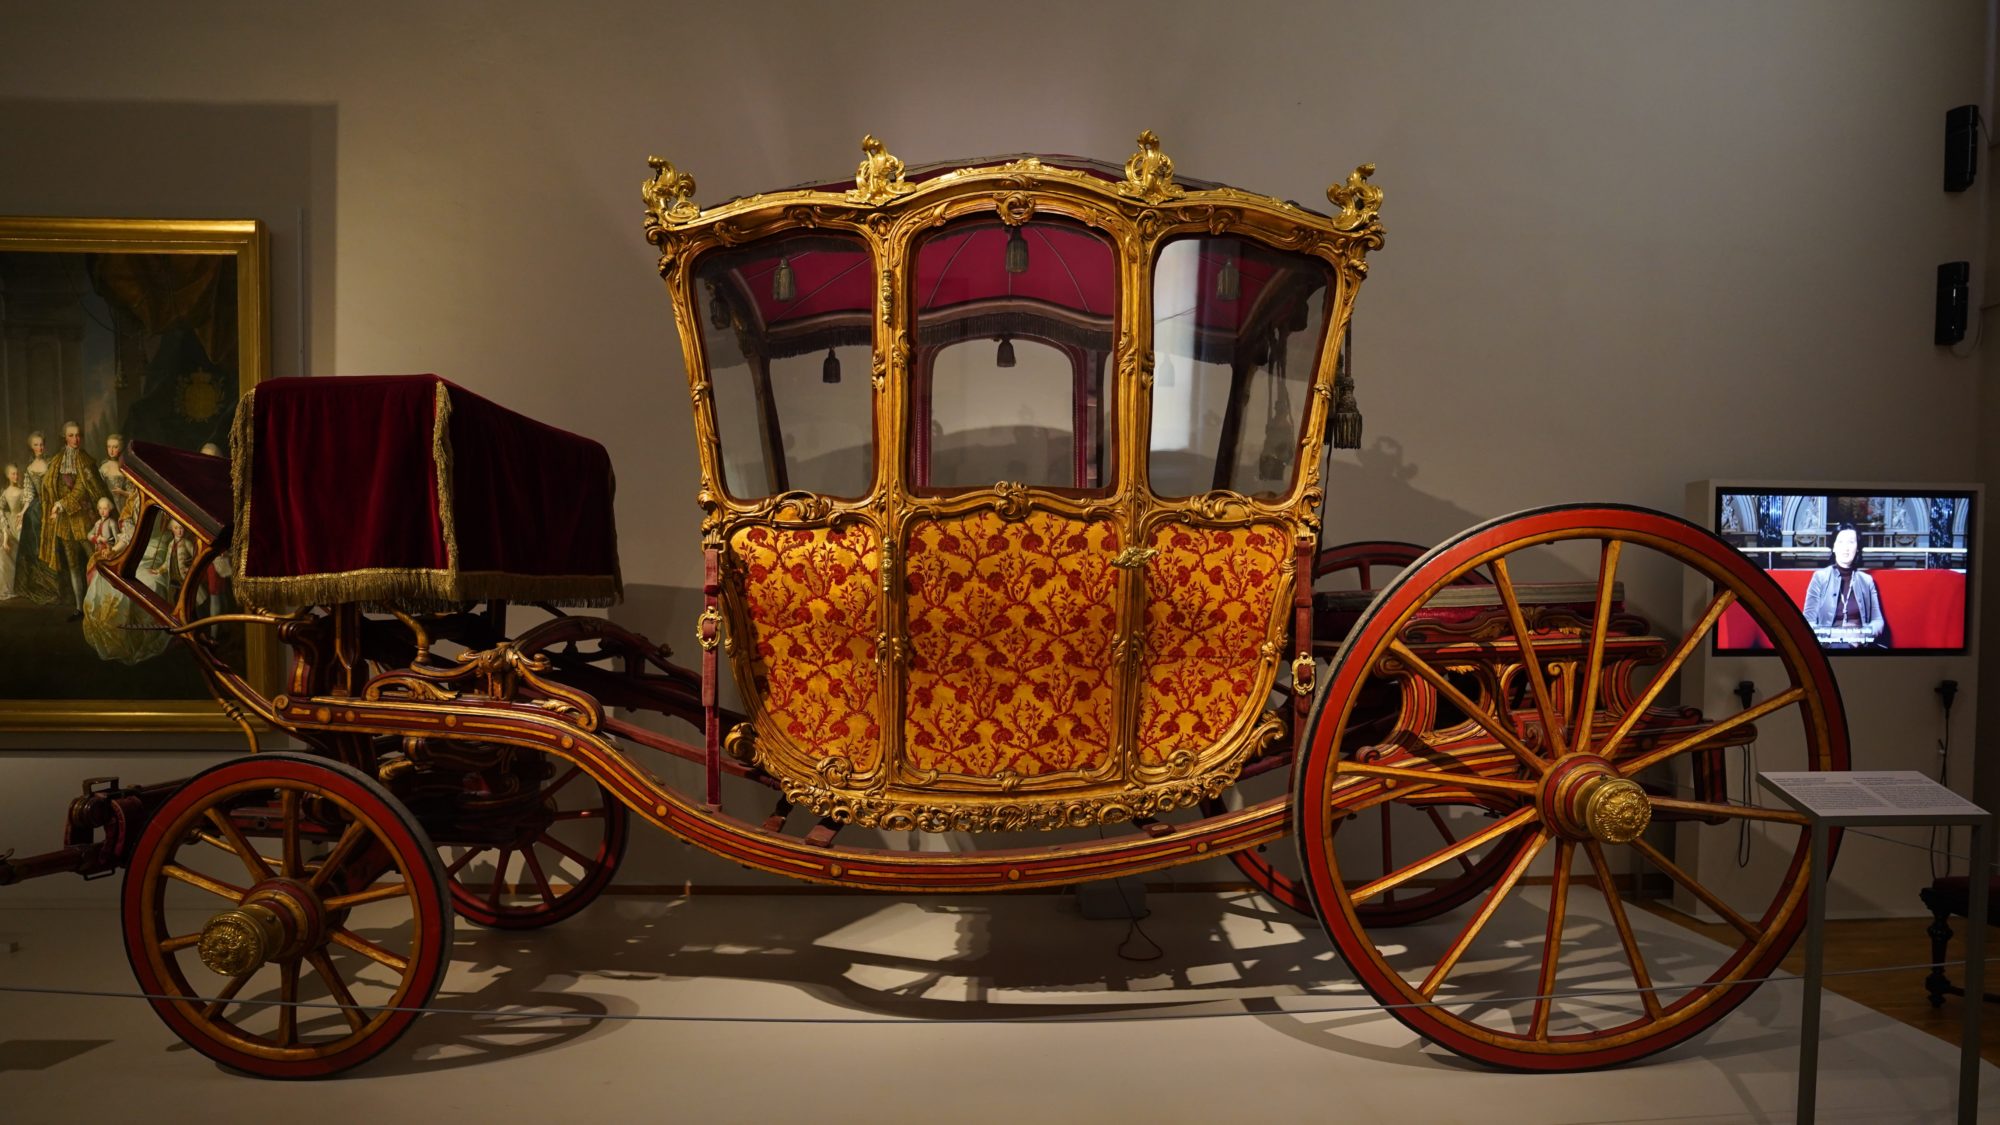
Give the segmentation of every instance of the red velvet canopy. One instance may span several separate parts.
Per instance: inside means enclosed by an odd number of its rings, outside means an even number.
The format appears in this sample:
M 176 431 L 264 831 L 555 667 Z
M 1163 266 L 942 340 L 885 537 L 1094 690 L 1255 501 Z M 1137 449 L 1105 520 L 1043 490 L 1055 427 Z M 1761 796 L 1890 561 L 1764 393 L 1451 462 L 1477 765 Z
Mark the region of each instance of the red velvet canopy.
M 613 473 L 607 452 L 597 443 L 521 416 L 433 375 L 271 379 L 246 394 L 239 405 L 233 438 L 236 594 L 247 604 L 272 607 L 364 601 L 426 607 L 496 599 L 608 605 L 622 594 L 613 517 Z

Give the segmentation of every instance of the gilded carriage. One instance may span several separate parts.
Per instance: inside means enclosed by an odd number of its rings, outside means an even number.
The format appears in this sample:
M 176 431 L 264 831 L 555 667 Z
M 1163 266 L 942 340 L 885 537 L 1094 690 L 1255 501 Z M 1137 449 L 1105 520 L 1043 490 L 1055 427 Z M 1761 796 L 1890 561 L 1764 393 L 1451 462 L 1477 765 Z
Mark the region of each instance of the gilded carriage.
M 141 983 L 170 1027 L 204 1053 L 257 1075 L 307 1077 L 361 1064 L 394 1042 L 442 979 L 452 918 L 527 929 L 569 918 L 612 881 L 633 816 L 744 866 L 857 890 L 976 892 L 1058 887 L 1224 857 L 1279 904 L 1317 917 L 1368 990 L 1429 1041 L 1496 1066 L 1560 1070 L 1612 1065 L 1672 1046 L 1714 1024 L 1782 957 L 1803 921 L 1805 842 L 1796 817 L 1730 800 L 1723 755 L 1754 738 L 1792 748 L 1804 769 L 1846 767 L 1844 718 L 1825 662 L 1782 592 L 1714 536 L 1669 515 L 1609 504 L 1542 509 L 1483 523 L 1431 549 L 1365 541 L 1322 547 L 1326 452 L 1361 437 L 1346 329 L 1382 229 L 1369 165 L 1332 186 L 1327 211 L 1182 177 L 1149 132 L 1124 166 L 1042 155 L 908 167 L 869 137 L 854 179 L 700 205 L 692 177 L 655 158 L 643 201 L 684 351 L 699 458 L 703 591 L 693 668 L 612 619 L 563 612 L 619 596 L 609 460 L 595 443 L 546 428 L 436 378 L 273 380 L 244 401 L 231 462 L 142 447 L 130 466 L 146 521 L 179 519 L 199 541 L 200 561 L 177 600 L 145 588 L 132 555 L 99 564 L 195 650 L 225 711 L 301 739 L 310 754 L 254 753 L 181 783 L 91 789 L 73 807 L 65 850 L 0 865 L 0 878 L 125 866 L 127 945 Z M 1744 606 L 1773 640 L 1783 686 L 1719 720 L 1676 702 L 1679 674 L 1730 604 Z M 1739 943 L 1667 980 L 1626 900 L 1650 885 L 1640 870 L 1729 923 Z M 343 441 L 345 419 L 396 422 L 361 506 L 315 490 L 299 448 Z M 1692 832 L 1752 832 L 1775 856 L 1764 886 L 1717 888 L 1674 856 Z M 267 698 L 215 656 L 210 631 L 244 622 L 277 630 L 294 654 L 283 692 Z M 1686 570 L 1703 596 L 1667 636 L 1626 596 L 1623 575 Z M 544 529 L 533 545 L 497 533 L 496 496 L 521 504 L 523 463 L 581 485 L 507 513 Z M 192 583 L 226 552 L 243 612 L 204 615 Z M 252 982 L 281 1002 L 323 992 L 324 1019 L 257 1001 Z M 658 756 L 689 762 L 701 781 L 687 790 L 663 778 Z M 973 845 L 939 853 L 898 839 L 955 832 Z M 526 602 L 548 618 L 516 634 L 507 621 Z M 1268 849 L 1289 834 L 1298 862 Z

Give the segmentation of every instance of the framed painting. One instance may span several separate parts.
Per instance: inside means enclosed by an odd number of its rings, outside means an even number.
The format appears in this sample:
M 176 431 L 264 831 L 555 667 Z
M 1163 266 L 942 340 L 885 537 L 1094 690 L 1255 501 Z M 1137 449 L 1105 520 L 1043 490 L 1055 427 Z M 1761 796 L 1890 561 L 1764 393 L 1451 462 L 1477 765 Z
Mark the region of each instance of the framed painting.
M 97 473 L 98 516 L 116 521 L 119 511 L 103 512 L 108 499 L 134 496 L 119 467 L 123 450 L 136 440 L 225 456 L 237 396 L 266 376 L 269 361 L 266 233 L 257 221 L 195 221 L 0 217 L 0 539 L 0 730 L 236 730 L 209 696 L 193 657 L 120 593 L 93 587 L 91 548 L 43 531 L 67 526 L 48 512 L 61 471 Z M 210 638 L 264 692 L 277 690 L 277 643 L 268 628 L 218 624 Z M 216 606 L 228 606 L 226 576 L 205 575 Z

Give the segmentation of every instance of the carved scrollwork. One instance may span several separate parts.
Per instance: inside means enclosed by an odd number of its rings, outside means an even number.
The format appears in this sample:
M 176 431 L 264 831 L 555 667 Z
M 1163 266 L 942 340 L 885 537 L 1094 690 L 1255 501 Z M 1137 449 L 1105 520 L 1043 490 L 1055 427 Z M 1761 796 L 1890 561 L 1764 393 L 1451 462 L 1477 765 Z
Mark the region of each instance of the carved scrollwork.
M 1377 168 L 1373 163 L 1359 165 L 1343 183 L 1337 183 L 1328 189 L 1326 198 L 1340 210 L 1331 222 L 1336 228 L 1345 231 L 1351 231 L 1376 223 L 1384 191 L 1368 182 Z
M 1201 520 L 1213 522 L 1237 521 L 1253 515 L 1255 510 L 1249 498 L 1243 494 L 1229 490 L 1218 489 L 1190 498 L 1187 504 L 1187 512 Z
M 1173 182 L 1174 161 L 1161 150 L 1159 137 L 1150 130 L 1145 130 L 1137 138 L 1138 149 L 1126 162 L 1126 180 L 1117 187 L 1118 193 L 1155 203 L 1183 196 L 1186 192 Z
M 732 726 L 723 739 L 722 750 L 732 759 L 746 766 L 756 763 L 758 746 L 756 742 L 754 726 L 748 722 L 741 722 Z
M 1036 204 L 1034 196 L 1026 191 L 1017 191 L 1009 193 L 996 193 L 995 198 L 996 208 L 1003 223 L 1010 226 L 1021 226 L 1030 220 L 1035 212 Z
M 1020 482 L 1001 481 L 996 484 L 994 490 L 996 494 L 993 504 L 994 510 L 1002 519 L 1011 521 L 1020 520 L 1028 514 L 1031 504 L 1030 489 Z
M 462 693 L 412 675 L 397 673 L 389 673 L 371 680 L 364 689 L 363 698 L 371 703 L 385 699 L 430 702 L 449 702 L 459 699 Z
M 696 188 L 695 179 L 689 174 L 678 170 L 663 157 L 653 156 L 647 159 L 655 174 L 642 184 L 642 196 L 647 208 L 649 237 L 655 231 L 700 218 L 700 208 L 692 198 Z
M 861 145 L 864 155 L 857 168 L 854 189 L 844 194 L 849 202 L 875 205 L 912 190 L 915 186 L 904 180 L 905 165 L 902 160 L 887 152 L 883 143 L 871 134 L 864 136 Z
M 1234 783 L 1240 766 L 1233 760 L 1224 767 L 1195 777 L 1089 795 L 1054 795 L 1039 799 L 1012 789 L 1006 799 L 968 798 L 961 800 L 910 801 L 837 791 L 826 786 L 785 779 L 783 787 L 787 799 L 823 817 L 869 829 L 939 833 L 1067 829 L 1116 824 L 1186 808 L 1216 797 Z

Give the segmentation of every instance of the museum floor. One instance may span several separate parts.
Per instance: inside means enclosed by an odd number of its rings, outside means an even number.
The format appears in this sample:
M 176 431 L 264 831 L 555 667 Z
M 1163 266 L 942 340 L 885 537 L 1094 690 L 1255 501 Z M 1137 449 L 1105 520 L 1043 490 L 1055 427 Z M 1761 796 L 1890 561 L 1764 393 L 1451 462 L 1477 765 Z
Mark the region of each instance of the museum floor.
M 842 895 L 611 896 L 558 929 L 519 936 L 459 926 L 453 967 L 437 1006 L 492 1014 L 429 1014 L 384 1056 L 343 1078 L 297 1086 L 234 1076 L 192 1053 L 135 1000 L 0 992 L 0 1121 L 67 1121 L 108 1108 L 149 1122 L 560 1121 L 630 1115 L 695 1121 L 1070 1122 L 1140 1116 L 1155 1122 L 1218 1122 L 1303 1116 L 1347 1122 L 1778 1122 L 1792 1120 L 1800 990 L 1795 982 L 1775 981 L 1696 1041 L 1624 1069 L 1566 1076 L 1498 1074 L 1428 1048 L 1361 994 L 1319 935 L 1242 894 L 1152 894 L 1143 934 L 1160 948 L 1158 959 L 1136 963 L 1118 952 L 1152 952 L 1123 922 L 1086 920 L 1063 895 L 906 900 Z M 1835 994 L 1825 1001 L 1820 1110 L 1822 1121 L 1921 1122 L 1949 1119 L 1958 1055 L 1949 1043 Z M 110 895 L 103 905 L 0 909 L 0 986 L 130 991 Z M 1923 958 L 1920 921 L 1904 941 L 1885 931 L 1874 954 L 1842 940 L 1830 967 L 1883 954 L 1905 963 Z M 1703 936 L 1667 918 L 1641 913 L 1633 921 L 1694 962 L 1710 951 Z M 2000 1121 L 2000 1074 L 1989 1061 L 1982 1079 L 1982 1114 Z M 1920 994 L 1921 973 L 1902 972 L 1879 987 Z

